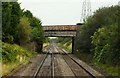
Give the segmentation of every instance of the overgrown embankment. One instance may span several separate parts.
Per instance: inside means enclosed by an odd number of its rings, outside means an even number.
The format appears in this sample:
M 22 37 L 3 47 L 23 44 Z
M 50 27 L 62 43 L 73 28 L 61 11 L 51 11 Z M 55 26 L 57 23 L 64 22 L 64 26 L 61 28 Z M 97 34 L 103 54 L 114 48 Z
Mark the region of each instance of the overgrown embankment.
M 2 42 L 2 74 L 3 76 L 9 74 L 10 74 L 10 72 L 16 68 L 17 68 L 21 65 L 27 64 L 29 62 L 30 58 L 31 58 L 37 54 L 34 52 L 30 52 L 26 49 L 22 47 L 21 47 L 18 45 L 14 44 L 10 44 Z
M 31 11 L 22 9 L 21 10 L 20 3 L 16 2 L 3 2 L 2 5 L 2 37 L 0 37 L 0 38 L 2 45 L 1 52 L 2 50 L 2 57 L 3 59 L 1 61 L 3 69 L 2 70 L 3 75 L 5 75 L 7 74 L 20 65 L 22 65 L 28 63 L 29 59 L 35 55 L 35 54 L 37 54 L 32 51 L 41 52 L 42 48 L 42 45 L 44 41 L 44 32 L 42 28 L 42 23 L 40 19 L 32 15 Z M 30 52 L 31 51 L 33 52 Z
M 120 21 L 120 7 L 118 6 L 112 6 L 110 7 L 104 7 L 99 9 L 91 16 L 85 21 L 84 25 L 81 26 L 79 31 L 80 31 L 78 35 L 77 36 L 75 44 L 76 48 L 76 52 L 75 52 L 77 56 L 87 62 L 93 64 L 93 65 L 107 73 L 108 75 L 117 76 L 119 75 L 119 70 L 118 70 L 120 67 L 120 34 L 120 25 L 118 21 L 119 19 Z

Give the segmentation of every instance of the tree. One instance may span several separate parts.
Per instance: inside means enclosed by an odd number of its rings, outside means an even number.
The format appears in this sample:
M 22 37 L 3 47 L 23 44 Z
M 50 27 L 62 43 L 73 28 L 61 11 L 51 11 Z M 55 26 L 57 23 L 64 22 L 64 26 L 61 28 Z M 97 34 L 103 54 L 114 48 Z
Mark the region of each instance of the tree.
M 18 24 L 19 26 L 20 19 L 22 15 L 22 11 L 20 7 L 20 4 L 17 2 L 11 2 L 12 5 L 11 14 L 12 12 L 11 21 L 10 27 L 12 28 L 10 32 L 10 34 L 12 34 L 14 38 L 14 42 L 17 43 L 19 43 L 18 28 L 19 30 Z
M 6 42 L 13 43 L 11 42 L 19 43 L 18 34 L 18 26 L 21 15 L 21 11 L 20 4 L 17 2 L 6 2 L 2 3 L 2 33 L 3 31 L 2 36 L 3 36 L 2 40 L 5 42 Z
M 44 38 L 44 34 L 41 23 L 40 19 L 37 18 L 33 16 L 33 14 L 28 10 L 24 11 L 24 10 L 20 8 L 20 4 L 17 2 L 6 2 L 2 3 L 2 26 L 3 30 L 2 28 L 3 33 L 2 34 L 2 38 L 3 42 L 11 43 L 24 44 L 30 41 L 30 40 L 38 42 L 36 43 L 38 44 L 43 44 Z
M 31 30 L 32 32 L 30 25 L 30 24 L 27 18 L 26 17 L 22 17 L 20 20 L 19 29 L 19 39 L 21 44 L 24 44 L 30 41 L 31 37 Z
M 11 35 L 12 39 L 13 37 L 10 33 L 9 35 L 10 30 L 11 16 L 11 11 L 12 5 L 9 3 L 3 3 L 2 6 L 2 40 L 5 41 L 10 42 L 14 41 L 9 38 Z
M 42 24 L 40 20 L 38 18 L 34 17 L 32 19 L 31 28 L 32 26 L 33 39 L 34 40 L 39 44 L 42 44 L 44 40 L 44 32 L 42 28 L 42 25 L 40 24 Z
M 39 44 L 43 44 L 44 40 L 44 32 L 42 28 L 42 25 L 41 20 L 33 16 L 31 12 L 28 10 L 26 11 L 24 11 L 23 14 L 26 18 L 27 17 L 30 23 L 30 25 L 32 29 L 32 40 L 37 42 Z
M 32 19 L 33 15 L 29 10 L 27 10 L 23 12 L 23 16 L 24 16 L 30 19 L 31 17 Z
M 76 44 L 80 44 L 76 46 L 79 51 L 80 49 L 80 52 L 86 53 L 93 54 L 92 47 L 93 49 L 93 45 L 91 44 L 92 38 L 91 40 L 91 36 L 93 36 L 94 32 L 95 32 L 100 28 L 105 26 L 109 26 L 113 24 L 118 22 L 118 18 L 117 20 L 118 16 L 118 6 L 113 6 L 109 7 L 105 7 L 98 10 L 94 13 L 94 15 L 89 17 L 83 26 L 82 25 L 80 29 L 80 33 L 79 33 L 77 38 L 76 39 Z

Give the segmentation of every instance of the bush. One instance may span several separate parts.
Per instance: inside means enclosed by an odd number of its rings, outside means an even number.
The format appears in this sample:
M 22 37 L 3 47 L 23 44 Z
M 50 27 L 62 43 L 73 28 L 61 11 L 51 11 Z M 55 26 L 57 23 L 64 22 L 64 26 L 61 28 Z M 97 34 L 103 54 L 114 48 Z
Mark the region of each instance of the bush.
M 83 26 L 81 26 L 80 31 L 81 32 L 77 35 L 76 42 L 76 47 L 79 51 L 84 53 L 87 52 L 85 53 L 89 53 L 93 54 L 93 51 L 90 50 L 94 47 L 93 46 L 91 43 L 92 39 L 90 37 L 94 35 L 94 34 L 98 29 L 102 27 L 106 26 L 110 27 L 109 26 L 115 23 L 118 23 L 118 14 L 119 16 L 118 9 L 120 7 L 116 6 L 112 6 L 110 7 L 105 7 L 100 9 L 95 12 L 93 16 L 89 17 Z
M 32 55 L 33 54 L 29 52 L 25 49 L 15 44 L 13 44 L 13 45 L 2 42 L 2 60 L 3 64 L 14 62 L 21 62 L 31 57 Z
M 96 53 L 95 54 L 94 58 L 95 62 L 100 62 L 104 64 L 116 65 L 120 65 L 120 60 L 119 62 L 120 58 L 119 59 L 120 55 L 120 49 L 118 45 L 119 42 L 118 37 L 119 37 L 118 34 L 118 24 L 114 24 L 108 27 L 109 26 L 106 26 L 101 28 L 100 27 L 98 31 L 94 33 L 94 36 L 92 36 L 92 42 L 94 46 L 94 50 L 92 50 Z

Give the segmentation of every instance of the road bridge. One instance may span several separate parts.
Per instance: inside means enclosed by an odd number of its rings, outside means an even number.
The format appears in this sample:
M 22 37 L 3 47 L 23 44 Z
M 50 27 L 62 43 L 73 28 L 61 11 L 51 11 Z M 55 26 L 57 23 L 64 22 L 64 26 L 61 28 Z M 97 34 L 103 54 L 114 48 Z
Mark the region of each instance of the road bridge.
M 43 30 L 45 31 L 45 37 L 75 37 L 76 36 L 76 32 L 78 28 L 78 25 L 52 25 L 48 26 L 43 26 Z
M 74 51 L 74 41 L 76 34 L 77 36 L 77 32 L 79 29 L 80 25 L 50 25 L 46 26 L 43 26 L 43 30 L 45 31 L 44 34 L 45 32 L 44 36 L 47 37 L 71 37 L 72 39 L 72 54 Z

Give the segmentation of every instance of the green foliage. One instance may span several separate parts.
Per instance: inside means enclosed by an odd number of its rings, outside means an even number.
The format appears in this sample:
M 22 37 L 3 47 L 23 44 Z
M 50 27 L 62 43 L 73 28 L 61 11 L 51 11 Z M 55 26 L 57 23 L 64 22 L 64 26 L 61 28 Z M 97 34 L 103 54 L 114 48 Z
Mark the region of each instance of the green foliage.
M 9 63 L 14 62 L 12 63 L 16 62 L 20 62 L 25 60 L 31 57 L 32 55 L 33 54 L 29 52 L 25 49 L 15 44 L 13 45 L 5 43 L 2 42 L 2 60 L 3 64 Z
M 44 32 L 42 28 L 42 25 L 40 24 L 42 24 L 40 20 L 38 18 L 34 17 L 33 16 L 31 24 L 32 30 L 33 35 L 32 33 L 33 40 L 35 40 L 38 44 L 42 44 L 44 40 Z
M 29 10 L 27 10 L 23 12 L 23 16 L 24 16 L 30 19 L 31 17 L 32 19 L 33 15 Z
M 32 29 L 32 40 L 36 41 L 38 44 L 42 44 L 44 41 L 44 32 L 42 28 L 42 24 L 40 20 L 40 19 L 37 18 L 33 16 L 31 12 L 28 10 L 27 10 L 23 12 L 23 15 L 28 18 L 28 19 L 30 23 L 30 25 Z
M 46 37 L 44 43 L 49 43 L 50 42 L 50 38 L 48 37 Z
M 11 10 L 12 6 L 11 8 L 12 5 L 9 3 L 3 3 L 2 6 L 3 10 L 2 8 L 2 40 L 5 41 L 12 41 L 7 37 L 12 36 L 8 33 L 11 31 L 9 31 L 11 19 Z
M 28 63 L 29 63 L 30 58 L 34 57 L 36 54 L 35 52 L 31 52 L 26 49 L 19 46 L 15 44 L 10 44 L 2 42 L 2 49 L 1 50 L 3 51 L 0 51 L 0 54 L 2 54 L 2 61 L 0 59 L 0 62 L 2 62 L 2 71 L 3 69 L 2 74 L 2 76 L 10 74 L 12 70 L 13 71 L 16 67 L 17 69 L 20 65 L 24 65 Z
M 95 12 L 93 16 L 89 17 L 83 26 L 81 26 L 80 31 L 80 32 L 77 37 L 76 40 L 76 47 L 79 51 L 80 49 L 80 52 L 84 52 L 93 54 L 93 51 L 90 50 L 94 47 L 93 46 L 91 43 L 92 39 L 89 37 L 93 36 L 94 32 L 95 32 L 100 28 L 106 26 L 111 26 L 109 25 L 119 22 L 117 21 L 118 19 L 118 6 L 112 6 L 110 7 L 105 7 L 100 9 Z
M 11 21 L 10 28 L 12 28 L 11 32 L 9 32 L 13 35 L 14 39 L 14 43 L 15 41 L 16 43 L 19 42 L 18 31 L 18 27 L 20 20 L 20 16 L 21 18 L 22 12 L 20 6 L 21 5 L 17 2 L 15 2 L 13 3 L 12 1 L 12 6 L 13 4 L 11 12 L 12 14 Z
M 71 53 L 72 51 L 72 38 L 66 38 L 68 37 L 62 38 L 64 37 L 60 37 L 50 40 L 52 41 L 56 41 L 60 47 L 64 48 L 65 50 Z
M 94 59 L 96 62 L 99 62 L 112 65 L 120 65 L 120 61 L 119 63 L 120 57 L 119 59 L 120 55 L 120 49 L 118 45 L 118 40 L 119 42 L 118 37 L 118 24 L 114 24 L 112 25 L 108 27 L 108 26 L 98 29 L 98 31 L 94 33 L 94 36 L 92 36 L 92 42 L 94 46 L 94 50 L 95 54 Z
M 22 42 L 24 43 L 25 42 L 29 42 L 30 38 L 31 39 L 34 41 L 35 41 L 40 44 L 43 43 L 44 39 L 44 33 L 42 27 L 41 22 L 38 18 L 34 17 L 32 13 L 28 10 L 25 11 L 20 8 L 20 4 L 17 2 L 6 2 L 2 4 L 2 29 L 3 33 L 2 34 L 2 38 L 3 42 L 12 43 L 18 43 L 18 44 Z M 32 31 L 32 36 L 31 34 Z
M 32 28 L 33 27 L 40 27 L 42 23 L 41 23 L 40 19 L 36 18 L 37 17 L 32 17 L 31 20 L 30 24 Z
M 120 77 L 119 75 L 119 71 L 118 66 L 113 66 L 105 64 L 99 63 L 95 63 L 95 65 L 101 69 L 104 69 L 104 72 L 107 72 L 107 75 L 114 76 L 118 76 L 118 78 Z
M 40 20 L 40 19 L 37 18 L 33 16 L 31 12 L 28 10 L 27 10 L 23 12 L 23 15 L 28 18 L 30 25 L 32 29 L 32 39 L 31 37 L 32 40 L 37 42 L 38 44 L 42 44 L 44 41 L 44 32 L 42 28 L 42 24 Z
M 72 40 L 72 38 L 66 38 L 58 37 L 60 38 L 56 38 L 58 43 L 59 43 L 63 44 L 68 43 L 68 46 Z
M 32 33 L 30 32 L 32 32 L 29 21 L 28 20 L 26 17 L 24 17 L 20 19 L 19 28 L 19 37 L 20 43 L 24 43 L 23 44 L 30 41 L 30 38 Z
M 3 34 L 2 32 L 3 37 L 4 38 L 2 38 L 4 42 L 8 42 L 7 41 L 10 43 L 14 42 L 18 42 L 18 39 L 19 41 L 17 34 L 18 36 L 18 28 L 19 20 L 21 16 L 21 11 L 20 4 L 16 2 L 6 2 L 2 3 L 2 30 Z M 14 40 L 11 39 L 12 37 L 13 39 Z
M 105 7 L 100 9 L 95 12 L 93 16 L 89 17 L 85 23 L 81 26 L 79 34 L 77 35 L 75 44 L 76 50 L 77 50 L 82 53 L 89 54 L 87 55 L 92 55 L 93 58 L 90 60 L 94 60 L 95 63 L 99 63 L 109 65 L 115 66 L 119 66 L 120 64 L 119 59 L 120 61 L 120 27 L 119 23 L 120 17 L 120 7 L 118 6 L 112 6 L 110 7 Z
M 72 43 L 71 42 L 67 42 L 63 44 L 59 43 L 58 42 L 58 46 L 64 48 L 67 52 L 72 53 Z
M 37 41 L 37 43 L 42 44 L 44 39 L 43 33 L 44 33 L 42 29 L 41 22 L 38 18 L 34 17 L 33 16 L 33 15 L 29 10 L 25 11 L 24 10 L 20 8 L 20 4 L 17 2 L 3 2 L 2 5 L 2 41 L 3 41 L 2 45 L 2 49 L 1 48 L 0 50 L 2 50 L 2 54 L 3 59 L 2 60 L 4 65 L 3 68 L 5 68 L 7 65 L 10 69 L 10 71 L 13 70 L 14 66 L 11 66 L 11 69 L 9 64 L 14 65 L 17 67 L 20 63 L 24 63 L 22 62 L 27 60 L 26 59 L 30 58 L 32 55 L 33 54 L 29 52 L 25 49 L 20 47 L 21 46 L 15 45 L 18 44 L 22 44 L 22 47 L 24 44 L 24 47 L 29 47 L 25 45 L 31 44 L 27 42 L 30 42 L 30 40 L 34 42 L 35 41 Z M 7 68 L 5 69 L 6 71 L 7 69 Z M 12 44 L 7 44 L 10 43 Z M 1 62 L 1 58 L 0 60 Z

